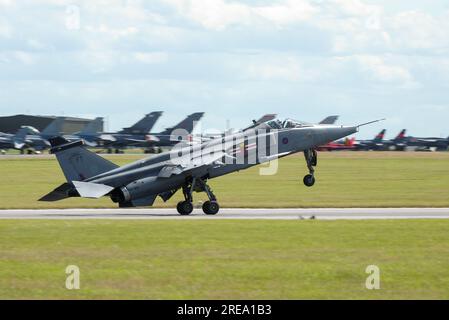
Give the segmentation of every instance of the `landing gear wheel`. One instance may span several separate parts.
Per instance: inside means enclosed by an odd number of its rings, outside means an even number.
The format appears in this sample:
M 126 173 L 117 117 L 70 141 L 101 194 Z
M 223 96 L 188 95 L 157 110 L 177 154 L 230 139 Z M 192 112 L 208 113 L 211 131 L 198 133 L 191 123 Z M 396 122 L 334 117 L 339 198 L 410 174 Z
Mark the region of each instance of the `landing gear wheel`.
M 202 210 L 203 208 L 203 212 L 207 215 L 216 215 L 219 211 L 220 208 L 218 203 L 215 201 L 206 201 L 203 205 Z
M 313 175 L 309 174 L 310 175 L 306 175 L 303 180 L 305 186 L 310 187 L 312 187 L 315 183 L 315 179 Z
M 182 201 L 184 202 L 179 202 L 177 206 L 177 210 L 180 215 L 190 215 L 193 211 L 193 205 L 192 203 L 187 201 Z

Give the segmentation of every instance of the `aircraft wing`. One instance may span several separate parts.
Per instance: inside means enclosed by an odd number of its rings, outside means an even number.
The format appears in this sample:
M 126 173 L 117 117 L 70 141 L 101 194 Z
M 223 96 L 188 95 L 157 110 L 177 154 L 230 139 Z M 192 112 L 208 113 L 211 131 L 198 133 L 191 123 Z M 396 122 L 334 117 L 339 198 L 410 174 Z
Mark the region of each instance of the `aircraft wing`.
M 148 141 L 140 139 L 135 139 L 127 138 L 123 140 L 130 143 L 138 144 L 141 143 L 145 143 Z
M 159 178 L 168 178 L 174 175 L 185 174 L 183 173 L 195 171 L 201 172 L 204 171 L 211 165 L 215 163 L 218 164 L 223 164 L 219 161 L 224 157 L 232 157 L 226 153 L 221 151 L 210 154 L 203 154 L 199 156 L 185 160 L 179 159 L 181 160 L 177 163 L 170 164 L 162 168 L 158 175 Z
M 271 161 L 276 160 L 283 157 L 288 155 L 292 153 L 290 152 L 283 152 L 285 153 L 274 154 L 276 155 L 265 156 L 260 158 L 260 162 L 267 162 Z
M 99 137 L 101 140 L 107 141 L 114 142 L 117 140 L 113 135 L 107 134 L 103 134 L 99 135 Z

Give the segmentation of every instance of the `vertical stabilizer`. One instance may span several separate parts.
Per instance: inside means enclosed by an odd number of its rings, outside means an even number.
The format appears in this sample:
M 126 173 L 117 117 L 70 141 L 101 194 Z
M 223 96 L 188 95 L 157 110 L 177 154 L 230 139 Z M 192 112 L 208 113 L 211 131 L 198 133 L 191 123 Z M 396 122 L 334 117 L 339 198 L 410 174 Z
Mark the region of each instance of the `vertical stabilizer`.
M 50 142 L 52 146 L 51 153 L 55 154 L 62 170 L 68 182 L 71 183 L 74 181 L 83 181 L 95 176 L 112 170 L 118 168 L 118 166 L 98 155 L 84 148 L 82 141 L 70 142 L 61 137 L 50 138 Z
M 63 126 L 65 121 L 65 117 L 58 117 L 50 123 L 41 133 L 41 136 L 45 138 L 50 138 L 54 137 L 59 136 L 63 133 Z
M 192 133 L 195 127 L 204 115 L 204 113 L 202 112 L 197 112 L 199 113 L 194 113 L 190 115 L 179 123 L 171 128 L 166 129 L 164 132 L 160 133 L 162 135 L 171 135 L 173 131 L 178 130 L 185 130 L 188 134 Z
M 88 123 L 83 129 L 83 130 L 78 133 L 81 135 L 95 135 L 103 131 L 104 125 L 104 119 L 101 117 L 97 117 L 97 118 Z
M 150 133 L 155 124 L 162 115 L 163 114 L 162 110 L 157 112 L 153 112 L 147 115 L 132 126 L 128 128 L 124 128 L 124 129 L 120 131 L 120 133 L 125 134 L 145 134 Z

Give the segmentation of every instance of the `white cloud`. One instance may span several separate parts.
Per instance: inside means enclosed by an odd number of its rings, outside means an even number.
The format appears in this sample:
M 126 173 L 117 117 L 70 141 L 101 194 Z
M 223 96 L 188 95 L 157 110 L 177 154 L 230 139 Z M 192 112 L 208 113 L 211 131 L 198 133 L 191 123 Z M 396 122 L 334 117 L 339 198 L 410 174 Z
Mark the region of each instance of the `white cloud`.
M 247 24 L 251 19 L 251 11 L 249 6 L 237 3 L 227 3 L 223 0 L 210 0 L 206 1 L 198 0 L 167 0 L 167 2 L 175 7 L 179 13 L 200 24 L 207 29 L 218 30 L 223 30 L 228 26 L 234 24 Z
M 255 80 L 278 80 L 297 81 L 300 79 L 301 71 L 301 67 L 298 61 L 293 58 L 289 58 L 285 59 L 280 59 L 276 62 L 270 62 L 268 61 L 255 63 L 251 63 L 246 66 L 246 74 L 250 79 Z
M 10 25 L 7 22 L 3 21 L 0 20 L 0 37 L 9 38 L 13 37 L 12 36 L 12 29 Z
M 338 8 L 340 12 L 346 15 L 359 16 L 371 16 L 380 15 L 382 11 L 381 7 L 376 5 L 367 4 L 359 0 L 333 0 L 333 5 Z
M 13 53 L 13 57 L 16 59 L 21 63 L 25 65 L 32 65 L 37 61 L 37 57 L 35 54 L 31 54 L 26 52 L 20 51 L 18 51 Z
M 305 1 L 297 0 L 288 0 L 284 3 L 281 3 L 269 6 L 257 7 L 253 9 L 254 13 L 274 23 L 279 26 L 308 20 L 315 14 L 319 11 L 318 8 L 313 6 L 309 3 Z
M 228 2 L 224 0 L 167 0 L 165 1 L 174 6 L 180 14 L 200 24 L 205 28 L 218 31 L 223 30 L 232 25 L 248 25 L 261 24 L 266 20 L 279 26 L 302 21 L 309 19 L 318 10 L 308 2 L 303 0 L 289 0 L 276 4 L 264 6 L 252 6 L 236 2 Z
M 210 111 L 213 104 L 218 118 L 250 105 L 259 106 L 255 113 L 281 105 L 287 117 L 301 96 L 311 107 L 300 116 L 318 118 L 337 109 L 349 120 L 360 111 L 369 113 L 373 106 L 382 105 L 384 116 L 395 118 L 392 110 L 413 116 L 411 110 L 418 110 L 420 105 L 447 105 L 449 76 L 447 57 L 449 52 L 449 14 L 443 0 L 437 0 L 424 4 L 413 1 L 400 1 L 348 0 L 152 0 L 48 0 L 24 1 L 0 0 L 0 81 L 10 89 L 0 92 L 0 102 L 16 110 L 30 108 L 38 114 L 59 104 L 74 110 L 86 102 L 86 113 L 117 116 L 117 124 L 122 120 L 120 111 L 124 103 L 134 106 L 128 118 L 137 117 L 148 111 L 149 102 L 166 107 L 176 114 L 191 105 Z M 74 4 L 79 7 L 80 23 L 76 30 L 66 29 L 66 7 Z M 23 81 L 29 81 L 30 97 L 39 97 L 39 104 L 17 91 Z M 47 93 L 53 86 L 66 93 L 55 98 Z M 241 118 L 250 116 L 247 109 Z M 438 113 L 448 113 L 443 107 Z M 438 9 L 430 9 L 438 2 Z M 79 84 L 79 89 L 69 89 Z
M 12 6 L 14 2 L 12 1 L 14 0 L 0 0 L 0 6 L 5 6 L 3 7 Z
M 398 14 L 389 19 L 390 27 L 395 34 L 395 39 L 397 47 L 403 50 L 408 48 L 415 49 L 443 49 L 447 52 L 449 48 L 449 38 L 448 34 L 449 26 L 449 13 L 447 12 L 440 16 L 434 16 L 427 13 L 416 11 L 406 11 Z
M 136 52 L 135 54 L 134 52 L 134 57 L 137 61 L 142 62 L 146 64 L 154 64 L 166 62 L 168 59 L 168 54 L 164 52 L 156 52 L 152 53 L 144 52 Z
M 90 26 L 90 25 L 85 27 L 85 30 L 89 32 L 96 33 L 104 34 L 104 36 L 109 37 L 111 37 L 113 40 L 137 34 L 139 30 L 135 27 L 130 27 L 132 26 L 121 28 L 113 28 L 108 26 L 104 24 L 102 24 L 98 26 Z
M 378 56 L 362 55 L 355 56 L 355 57 L 361 67 L 363 71 L 368 72 L 373 79 L 384 82 L 398 82 L 404 85 L 411 84 L 414 80 L 412 76 L 406 68 L 396 65 L 387 64 L 384 58 Z

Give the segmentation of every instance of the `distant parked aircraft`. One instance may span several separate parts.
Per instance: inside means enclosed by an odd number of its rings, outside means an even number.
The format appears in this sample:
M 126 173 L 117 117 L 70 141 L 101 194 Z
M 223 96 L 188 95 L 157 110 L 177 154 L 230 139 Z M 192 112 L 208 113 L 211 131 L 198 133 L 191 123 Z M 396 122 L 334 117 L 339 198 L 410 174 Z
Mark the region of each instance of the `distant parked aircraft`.
M 447 151 L 449 147 L 449 138 L 425 137 L 420 137 L 407 136 L 405 139 L 407 147 L 413 147 L 417 149 L 415 150 L 422 151 L 433 151 L 431 150 L 440 151 Z M 405 135 L 405 130 L 404 133 Z
M 346 138 L 343 140 L 337 141 L 328 143 L 328 144 L 321 146 L 316 149 L 319 151 L 336 151 L 351 150 L 355 150 L 355 138 Z
M 122 129 L 122 130 L 116 133 L 109 133 L 101 132 L 103 127 L 103 118 L 99 117 L 91 122 L 81 131 L 69 137 L 64 137 L 68 140 L 76 140 L 80 138 L 86 141 L 88 145 L 93 146 L 106 147 L 110 149 L 114 148 L 120 149 L 132 144 L 135 139 L 140 139 L 150 132 L 163 113 L 161 110 L 156 112 L 153 112 L 146 115 L 136 123 L 130 127 Z

